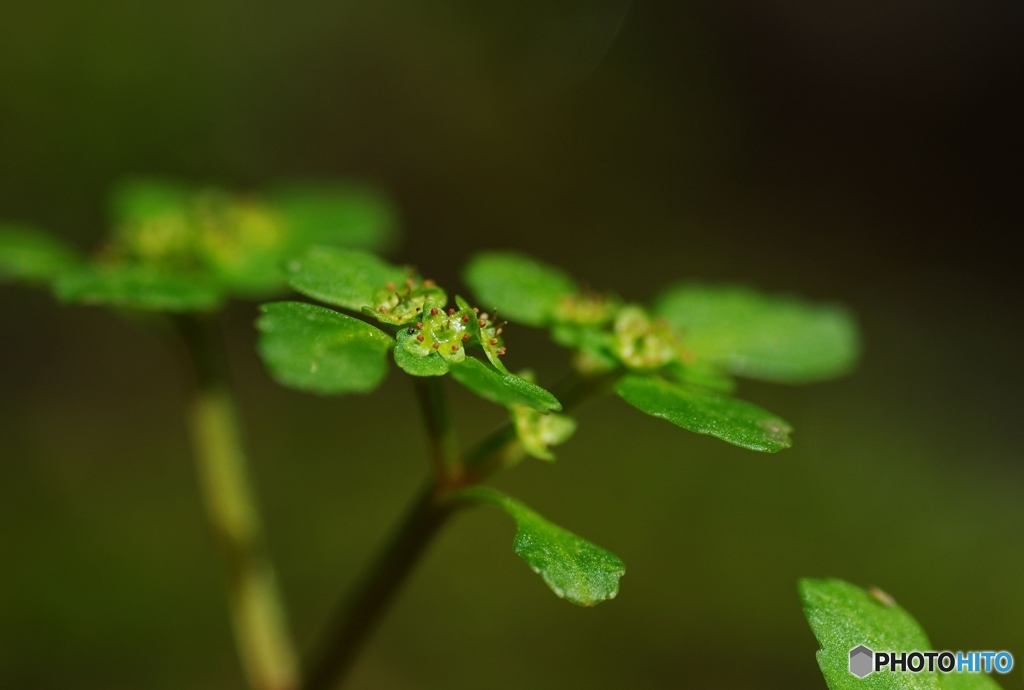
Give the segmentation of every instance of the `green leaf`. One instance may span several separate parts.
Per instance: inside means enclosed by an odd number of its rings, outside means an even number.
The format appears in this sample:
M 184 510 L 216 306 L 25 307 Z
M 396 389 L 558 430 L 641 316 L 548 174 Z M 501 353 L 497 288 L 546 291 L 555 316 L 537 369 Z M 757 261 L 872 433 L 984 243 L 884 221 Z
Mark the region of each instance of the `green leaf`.
M 36 284 L 45 283 L 61 272 L 77 264 L 76 253 L 68 246 L 46 233 L 30 227 L 18 225 L 0 225 L 0 281 L 17 280 Z
M 847 373 L 854 366 L 859 355 L 859 337 L 855 322 L 845 309 L 835 305 L 810 303 L 789 297 L 764 295 L 744 287 L 685 285 L 667 290 L 656 302 L 655 312 L 666 318 L 681 338 L 681 345 L 699 360 L 719 365 L 735 375 L 780 382 L 799 383 L 827 379 Z
M 518 527 L 512 547 L 559 597 L 581 606 L 592 606 L 616 596 L 619 588 L 619 580 L 625 572 L 625 566 L 617 556 L 548 521 L 525 505 L 493 489 L 479 487 L 461 492 L 460 497 L 470 500 L 490 503 L 502 509 L 512 517 Z
M 108 267 L 84 266 L 62 273 L 55 278 L 53 285 L 55 294 L 61 301 L 104 305 L 151 311 L 182 312 L 213 310 L 221 305 L 223 298 L 220 288 L 201 276 L 165 271 L 150 265 L 122 265 Z
M 929 651 L 932 647 L 924 631 L 911 615 L 892 601 L 891 597 L 880 593 L 874 594 L 844 581 L 836 579 L 823 580 L 805 579 L 798 584 L 807 619 L 821 646 L 817 654 L 818 662 L 830 690 L 860 690 L 865 688 L 876 690 L 999 690 L 999 685 L 987 675 L 980 673 L 944 673 L 923 671 L 919 673 L 891 672 L 886 668 L 860 679 L 849 672 L 849 652 L 860 644 L 876 651 L 898 652 Z
M 412 351 L 406 345 L 406 340 L 414 336 L 402 329 L 397 336 L 397 344 L 394 350 L 394 357 L 396 364 L 408 374 L 416 376 L 440 376 L 449 372 L 449 364 L 436 350 L 424 355 Z
M 383 250 L 394 244 L 398 234 L 398 214 L 392 202 L 381 190 L 365 185 L 350 183 L 311 183 L 281 187 L 270 194 L 270 200 L 287 225 L 297 247 L 322 244 L 377 251 Z
M 992 679 L 992 677 L 983 673 L 975 673 L 962 672 L 958 673 L 939 674 L 940 683 L 942 690 L 1001 690 L 1001 686 Z
M 189 254 L 235 294 L 250 298 L 265 298 L 281 292 L 285 286 L 281 265 L 290 241 L 287 231 L 272 210 L 267 205 L 252 197 L 229 194 L 215 190 L 208 190 L 192 196 L 188 214 L 181 215 L 181 221 L 191 228 L 193 234 Z M 157 223 L 156 228 L 173 222 L 173 217 L 168 217 L 166 223 Z
M 541 387 L 513 374 L 504 374 L 475 358 L 468 357 L 461 362 L 451 364 L 450 372 L 455 380 L 480 396 L 492 402 L 507 406 L 515 404 L 525 405 L 541 412 L 561 410 L 561 405 L 553 395 Z
M 615 392 L 627 402 L 645 413 L 662 418 L 691 431 L 711 435 L 741 447 L 764 452 L 776 452 L 791 445 L 789 434 L 791 428 L 785 421 L 750 403 L 701 391 L 680 387 L 653 376 L 630 375 L 622 379 L 615 387 Z
M 465 268 L 464 278 L 476 295 L 482 306 L 498 309 L 502 316 L 527 325 L 544 326 L 550 321 L 561 299 L 576 292 L 576 283 L 568 274 L 554 267 L 540 262 L 525 255 L 513 252 L 489 252 L 476 255 Z
M 370 324 L 325 308 L 298 302 L 277 302 L 262 305 L 257 325 L 260 335 L 258 350 L 274 378 L 283 385 L 324 394 L 334 394 L 371 391 L 383 381 L 387 372 L 386 352 L 395 344 L 393 338 Z
M 821 646 L 817 654 L 818 664 L 831 690 L 857 690 L 863 688 L 877 690 L 901 688 L 917 690 L 939 690 L 938 672 L 904 673 L 892 673 L 887 670 L 872 673 L 861 680 L 849 672 L 849 651 L 862 644 L 873 650 L 895 651 L 926 651 L 932 649 L 927 636 L 915 620 L 899 606 L 872 596 L 865 590 L 838 579 L 823 580 L 803 579 L 798 585 L 807 619 Z
M 361 251 L 319 246 L 311 248 L 302 255 L 286 262 L 285 269 L 288 282 L 296 291 L 326 303 L 357 311 L 374 304 L 377 293 L 385 289 L 388 284 L 400 285 L 406 277 L 406 270 L 390 264 L 371 254 Z

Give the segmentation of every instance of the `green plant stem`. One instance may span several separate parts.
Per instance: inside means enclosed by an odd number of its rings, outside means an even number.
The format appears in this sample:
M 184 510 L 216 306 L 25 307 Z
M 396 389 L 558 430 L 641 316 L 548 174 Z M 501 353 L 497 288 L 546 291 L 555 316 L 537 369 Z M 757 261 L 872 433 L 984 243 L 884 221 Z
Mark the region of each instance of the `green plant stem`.
M 296 654 L 288 632 L 284 610 L 273 567 L 265 549 L 261 524 L 251 484 L 234 402 L 230 387 L 223 342 L 217 321 L 208 316 L 182 316 L 175 322 L 186 345 L 195 374 L 196 386 L 190 402 L 188 418 L 207 515 L 219 544 L 226 567 L 230 607 L 241 662 L 249 684 L 255 690 L 293 690 L 299 686 Z
M 440 379 L 425 377 L 416 381 L 418 396 L 435 462 L 443 471 L 435 475 L 417 499 L 379 557 L 356 584 L 330 624 L 316 661 L 306 672 L 304 690 L 327 690 L 344 678 L 376 624 L 432 540 L 452 515 L 468 503 L 459 500 L 458 491 L 480 483 L 506 465 L 511 446 L 518 443 L 513 423 L 505 423 L 459 458 Z M 555 390 L 566 412 L 607 393 L 621 374 L 616 373 L 587 379 L 573 373 Z M 454 474 L 443 468 L 456 467 Z M 454 460 L 445 461 L 453 453 Z
M 452 426 L 450 412 L 443 386 L 443 381 L 438 377 L 414 377 L 414 384 L 421 411 L 426 427 L 433 460 L 435 476 L 441 478 L 457 477 L 460 472 L 460 463 L 457 437 Z
M 349 670 L 370 634 L 431 541 L 459 506 L 457 502 L 439 496 L 435 483 L 431 482 L 420 494 L 382 553 L 353 588 L 329 626 L 316 663 L 306 670 L 304 690 L 325 690 L 334 686 Z

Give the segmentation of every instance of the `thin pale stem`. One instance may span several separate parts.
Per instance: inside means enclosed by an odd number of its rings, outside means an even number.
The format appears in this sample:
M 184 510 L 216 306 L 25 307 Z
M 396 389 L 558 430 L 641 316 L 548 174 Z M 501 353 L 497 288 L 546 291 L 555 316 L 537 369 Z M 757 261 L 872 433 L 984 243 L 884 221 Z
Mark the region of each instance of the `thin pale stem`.
M 441 470 L 421 493 L 382 553 L 356 584 L 332 621 L 316 662 L 305 675 L 304 690 L 329 690 L 344 678 L 373 629 L 432 540 L 451 516 L 466 504 L 458 499 L 458 490 L 481 483 L 506 464 L 510 450 L 518 443 L 514 426 L 507 422 L 460 457 L 457 452 L 457 442 L 450 425 L 449 415 L 440 380 L 432 379 L 425 383 L 417 379 L 417 392 L 435 460 L 435 467 Z M 566 411 L 607 393 L 620 374 L 616 373 L 599 377 L 582 378 L 574 374 L 556 388 L 556 394 Z
M 237 415 L 229 383 L 225 353 L 218 324 L 212 317 L 190 316 L 180 318 L 176 323 L 187 348 L 195 371 L 196 385 L 188 411 L 188 418 L 207 515 L 218 541 L 225 563 L 231 613 L 239 653 L 248 684 L 255 690 L 294 690 L 299 687 L 297 657 L 287 629 L 285 613 L 274 570 L 264 545 L 261 522 L 249 476 Z

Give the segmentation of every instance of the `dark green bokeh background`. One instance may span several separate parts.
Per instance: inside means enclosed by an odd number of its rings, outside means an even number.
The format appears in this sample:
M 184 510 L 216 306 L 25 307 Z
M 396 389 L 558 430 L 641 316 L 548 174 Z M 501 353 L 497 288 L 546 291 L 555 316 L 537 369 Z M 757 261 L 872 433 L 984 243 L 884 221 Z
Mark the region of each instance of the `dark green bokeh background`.
M 487 511 L 462 517 L 437 543 L 365 651 L 352 688 L 823 688 L 794 586 L 799 576 L 837 576 L 886 589 L 918 617 L 939 649 L 1008 649 L 1024 660 L 1022 421 L 1020 194 L 1024 9 L 1016 2 L 934 0 L 770 3 L 579 0 L 564 3 L 186 1 L 0 2 L 0 217 L 35 222 L 88 249 L 103 234 L 105 193 L 124 174 L 157 174 L 246 188 L 286 177 L 360 176 L 379 181 L 394 192 L 409 235 L 397 258 L 452 286 L 467 255 L 486 247 L 517 247 L 563 265 L 591 283 L 642 301 L 679 278 L 731 280 L 850 303 L 861 318 L 867 347 L 860 371 L 846 380 L 805 388 L 744 384 L 740 393 L 789 419 L 797 429 L 794 449 L 766 457 L 684 432 L 608 400 L 583 412 L 580 431 L 551 466 L 532 461 L 497 482 L 548 516 L 621 555 L 629 566 L 618 600 L 586 611 L 557 600 L 511 551 L 511 523 Z M 152 334 L 101 309 L 61 308 L 42 292 L 4 287 L 0 298 L 0 688 L 240 688 L 216 553 L 203 521 L 180 409 L 184 390 L 174 353 Z M 373 396 L 321 399 L 286 391 L 267 380 L 252 350 L 254 306 L 236 305 L 229 311 L 230 343 L 262 504 L 298 638 L 310 644 L 331 606 L 394 522 L 426 473 L 425 448 L 407 379 L 395 373 Z M 511 330 L 509 364 L 535 367 L 549 385 L 566 367 L 565 355 L 535 331 Z M 469 442 L 501 419 L 502 414 L 453 391 L 458 422 Z M 1003 687 L 1020 687 L 1016 670 Z

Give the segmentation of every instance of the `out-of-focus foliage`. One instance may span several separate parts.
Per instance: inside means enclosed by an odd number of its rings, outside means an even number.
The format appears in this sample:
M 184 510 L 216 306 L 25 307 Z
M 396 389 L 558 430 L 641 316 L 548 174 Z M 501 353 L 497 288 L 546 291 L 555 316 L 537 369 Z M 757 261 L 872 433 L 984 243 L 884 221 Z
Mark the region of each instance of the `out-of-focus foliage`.
M 45 284 L 56 275 L 74 265 L 78 259 L 74 251 L 68 246 L 38 229 L 18 225 L 0 224 L 0 281 L 18 281 L 36 284 Z
M 791 297 L 768 296 L 747 288 L 732 286 L 685 285 L 667 290 L 656 301 L 653 311 L 667 320 L 694 359 L 710 363 L 739 376 L 789 383 L 800 383 L 832 378 L 847 373 L 856 362 L 859 352 L 859 338 L 855 323 L 847 310 L 837 305 L 816 305 Z
M 148 180 L 135 180 L 122 185 L 113 193 L 111 207 L 112 233 L 89 263 L 73 262 L 73 254 L 45 235 L 23 231 L 0 231 L 0 275 L 36 282 L 52 281 L 55 294 L 63 301 L 172 312 L 205 311 L 219 307 L 227 297 L 267 297 L 283 290 L 282 264 L 313 244 L 381 249 L 393 242 L 397 226 L 395 209 L 382 194 L 365 186 L 295 186 L 276 192 L 269 198 Z

